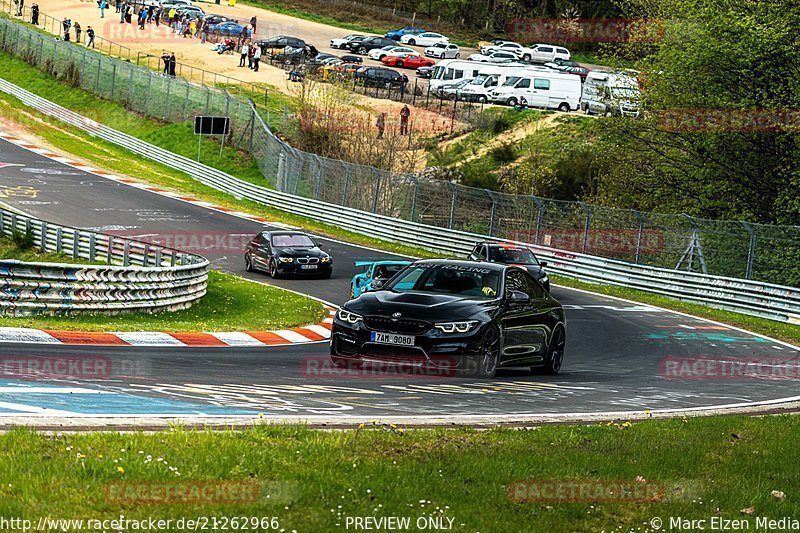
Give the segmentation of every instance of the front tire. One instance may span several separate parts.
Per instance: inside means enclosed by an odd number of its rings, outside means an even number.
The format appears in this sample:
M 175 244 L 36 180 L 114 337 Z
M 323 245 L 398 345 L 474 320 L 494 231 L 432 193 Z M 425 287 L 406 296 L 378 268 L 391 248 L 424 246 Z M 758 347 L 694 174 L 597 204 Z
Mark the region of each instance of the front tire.
M 412 46 L 416 45 L 416 43 L 415 39 L 409 39 L 408 44 Z
M 363 46 L 358 49 L 358 53 L 363 55 L 367 53 L 367 49 Z
M 271 278 L 276 279 L 280 278 L 281 276 L 277 266 L 277 262 L 273 259 L 272 259 L 269 264 L 269 274 Z
M 474 366 L 472 370 L 472 375 L 477 378 L 486 379 L 491 379 L 495 377 L 497 369 L 499 365 L 501 342 L 500 335 L 497 329 L 493 327 L 489 327 L 484 334 L 480 349 L 473 362 Z
M 551 375 L 557 375 L 562 367 L 565 345 L 565 333 L 563 328 L 559 326 L 554 332 L 552 337 L 551 342 L 545 362 L 544 373 Z
M 483 95 L 479 95 L 477 98 L 477 102 L 482 104 L 486 104 L 488 101 L 487 97 Z
M 245 254 L 244 259 L 246 272 L 253 272 L 254 270 L 251 257 L 249 254 Z

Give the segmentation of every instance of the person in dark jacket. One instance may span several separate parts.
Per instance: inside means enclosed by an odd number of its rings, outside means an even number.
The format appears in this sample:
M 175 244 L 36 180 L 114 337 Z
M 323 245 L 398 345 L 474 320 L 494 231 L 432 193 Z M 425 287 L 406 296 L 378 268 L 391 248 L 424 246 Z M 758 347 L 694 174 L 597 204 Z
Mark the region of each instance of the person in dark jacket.
M 176 67 L 177 61 L 174 52 L 170 54 L 170 63 L 169 74 L 172 78 L 176 76 Z
M 34 25 L 38 25 L 39 21 L 39 8 L 38 4 L 34 3 L 31 8 L 31 23 Z
M 87 37 L 87 42 L 86 46 L 89 47 L 94 48 L 94 45 L 95 33 L 91 26 L 88 26 L 86 31 Z
M 169 75 L 170 55 L 165 51 L 164 51 L 161 57 L 164 66 L 163 67 L 163 75 Z
M 75 30 L 76 36 L 76 43 L 80 44 L 82 42 L 81 39 L 81 35 L 82 29 L 79 23 L 76 21 L 73 25 Z

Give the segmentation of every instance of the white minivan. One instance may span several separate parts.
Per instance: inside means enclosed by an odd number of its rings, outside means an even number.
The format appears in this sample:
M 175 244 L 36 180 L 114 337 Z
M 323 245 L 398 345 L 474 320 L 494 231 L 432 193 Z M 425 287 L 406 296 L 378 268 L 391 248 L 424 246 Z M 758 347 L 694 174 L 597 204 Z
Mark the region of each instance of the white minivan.
M 463 100 L 472 102 L 485 103 L 489 101 L 491 91 L 506 82 L 507 77 L 528 67 L 516 65 L 493 65 L 481 68 L 477 76 L 473 79 L 468 84 L 461 88 L 460 95 Z
M 524 101 L 527 106 L 540 108 L 555 109 L 566 112 L 577 110 L 580 106 L 581 90 L 581 80 L 579 76 L 551 70 L 544 67 L 533 67 L 516 72 L 509 76 L 503 84 L 490 93 L 490 102 L 514 106 Z
M 485 64 L 478 63 L 473 61 L 451 59 L 439 61 L 433 68 L 429 85 L 431 91 L 434 91 L 440 86 L 444 84 L 450 84 L 465 78 L 475 78 L 481 68 L 485 68 Z
M 638 117 L 640 113 L 640 89 L 638 83 L 638 73 L 634 71 L 612 72 L 606 72 L 595 70 L 588 73 L 583 86 L 581 109 L 587 114 L 591 115 L 620 116 L 629 116 Z

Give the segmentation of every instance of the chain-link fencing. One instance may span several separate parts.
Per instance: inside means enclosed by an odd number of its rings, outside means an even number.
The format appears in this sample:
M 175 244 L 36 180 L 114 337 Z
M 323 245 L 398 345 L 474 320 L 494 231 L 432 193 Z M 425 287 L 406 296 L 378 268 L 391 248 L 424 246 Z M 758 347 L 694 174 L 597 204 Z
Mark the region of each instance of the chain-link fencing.
M 649 213 L 484 190 L 414 175 L 400 175 L 368 166 L 356 165 L 297 150 L 272 133 L 252 100 L 245 100 L 218 88 L 159 73 L 142 66 L 108 57 L 67 42 L 59 41 L 5 19 L 0 19 L 0 43 L 4 50 L 57 77 L 104 98 L 121 103 L 131 110 L 170 122 L 186 121 L 197 115 L 223 115 L 231 117 L 231 132 L 226 141 L 253 155 L 266 181 L 278 190 L 360 210 L 444 228 L 460 230 L 636 263 L 793 286 L 800 285 L 800 226 L 776 226 L 693 218 L 687 215 Z

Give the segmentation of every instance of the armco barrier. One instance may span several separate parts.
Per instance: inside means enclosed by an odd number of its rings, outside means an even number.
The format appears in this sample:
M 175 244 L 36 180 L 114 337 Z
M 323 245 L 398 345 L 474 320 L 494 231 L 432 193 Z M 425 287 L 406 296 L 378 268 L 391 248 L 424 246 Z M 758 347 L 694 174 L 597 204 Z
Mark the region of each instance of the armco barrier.
M 301 215 L 370 236 L 461 256 L 469 252 L 476 241 L 489 238 L 484 235 L 448 229 L 390 217 L 281 192 L 247 182 L 213 168 L 155 146 L 86 118 L 1 79 L 0 90 L 13 95 L 27 105 L 107 141 L 115 143 L 134 153 L 185 172 L 198 181 L 216 189 L 297 215 Z M 541 258 L 550 262 L 549 270 L 584 281 L 629 287 L 688 301 L 784 322 L 800 323 L 800 289 L 752 281 L 657 268 L 543 247 L 531 245 Z
M 0 314 L 19 316 L 42 314 L 64 315 L 77 313 L 114 314 L 125 312 L 177 310 L 188 307 L 206 293 L 209 262 L 203 257 L 121 237 L 67 227 L 29 217 L 0 208 L 0 233 L 6 236 L 30 236 L 35 247 L 46 252 L 60 252 L 77 259 L 106 262 L 110 265 L 81 265 L 0 260 Z

